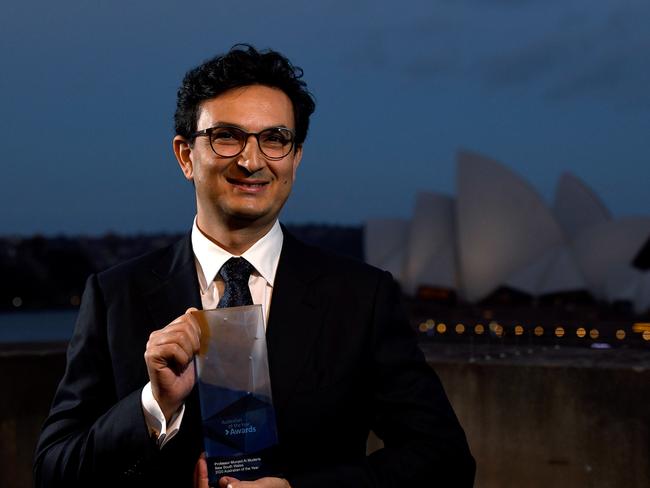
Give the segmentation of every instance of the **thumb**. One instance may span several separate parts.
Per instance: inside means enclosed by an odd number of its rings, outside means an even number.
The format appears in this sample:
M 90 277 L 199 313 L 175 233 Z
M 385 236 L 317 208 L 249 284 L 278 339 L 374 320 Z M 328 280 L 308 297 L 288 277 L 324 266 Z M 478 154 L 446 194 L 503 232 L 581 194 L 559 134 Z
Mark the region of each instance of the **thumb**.
M 233 483 L 235 483 L 239 482 L 239 480 L 235 478 L 225 476 L 225 477 L 220 478 L 219 483 L 219 488 L 231 488 Z
M 194 353 L 205 354 L 207 351 L 207 347 L 210 335 L 210 329 L 206 318 L 204 314 L 193 312 L 200 312 L 200 310 L 194 307 L 189 307 L 185 313 L 188 317 L 191 323 L 193 323 L 197 331 L 200 342 L 200 349 Z

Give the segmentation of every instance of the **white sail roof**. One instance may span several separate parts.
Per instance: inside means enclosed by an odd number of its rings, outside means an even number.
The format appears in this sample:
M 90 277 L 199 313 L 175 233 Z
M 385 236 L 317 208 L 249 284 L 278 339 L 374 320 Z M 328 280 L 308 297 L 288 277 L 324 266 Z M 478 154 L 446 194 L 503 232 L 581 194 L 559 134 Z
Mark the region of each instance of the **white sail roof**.
M 374 219 L 366 221 L 364 229 L 364 253 L 366 262 L 372 265 L 390 272 L 396 280 L 403 285 L 403 271 L 409 232 L 410 222 L 405 219 Z
M 565 245 L 550 248 L 530 264 L 514 272 L 512 276 L 504 283 L 511 287 L 536 296 L 548 294 L 586 290 L 586 283 L 569 247 Z
M 561 175 L 557 185 L 553 209 L 556 219 L 568 238 L 575 238 L 583 229 L 611 220 L 611 216 L 608 210 L 597 195 L 581 180 L 570 172 L 566 172 Z
M 650 236 L 650 217 L 628 217 L 601 223 L 581 231 L 571 244 L 574 249 L 575 256 L 585 278 L 589 290 L 598 298 L 607 299 L 607 281 L 612 275 L 629 266 L 638 252 Z
M 453 289 L 457 289 L 456 270 L 456 246 L 454 216 L 455 212 L 454 201 L 451 197 L 434 193 L 422 192 L 417 195 L 414 212 L 410 227 L 404 274 L 404 288 L 407 293 L 414 294 L 420 285 L 427 285 Z
M 636 298 L 639 282 L 642 277 L 642 272 L 630 266 L 624 266 L 610 270 L 604 286 L 604 291 L 606 300 L 611 302 L 618 301 L 625 301 L 634 302 Z
M 650 272 L 645 270 L 642 274 L 639 280 L 639 284 L 637 288 L 637 291 L 634 302 L 635 312 L 639 314 L 650 312 Z
M 650 272 L 646 271 L 641 271 L 631 266 L 625 266 L 611 270 L 605 284 L 605 297 L 609 302 L 622 301 L 626 301 L 633 304 L 635 312 L 640 314 L 645 312 L 650 311 Z
M 650 217 L 634 217 L 613 220 L 605 207 L 595 194 L 575 176 L 565 172 L 558 183 L 553 213 L 535 190 L 524 180 L 500 163 L 475 153 L 461 151 L 458 155 L 458 198 L 432 193 L 418 193 L 412 219 L 370 219 L 365 226 L 365 254 L 367 262 L 391 272 L 407 293 L 414 294 L 421 285 L 437 286 L 454 289 L 467 301 L 478 301 L 499 287 L 505 285 L 536 296 L 554 293 L 587 290 L 597 298 L 610 301 L 625 300 L 631 302 L 638 313 L 650 311 L 650 271 L 637 270 L 632 265 L 633 260 L 650 236 Z
M 470 301 L 480 300 L 506 281 L 517 271 L 532 264 L 549 249 L 563 244 L 563 234 L 548 208 L 535 190 L 524 180 L 503 165 L 482 155 L 461 151 L 458 155 L 458 191 L 457 216 L 461 289 L 465 298 Z

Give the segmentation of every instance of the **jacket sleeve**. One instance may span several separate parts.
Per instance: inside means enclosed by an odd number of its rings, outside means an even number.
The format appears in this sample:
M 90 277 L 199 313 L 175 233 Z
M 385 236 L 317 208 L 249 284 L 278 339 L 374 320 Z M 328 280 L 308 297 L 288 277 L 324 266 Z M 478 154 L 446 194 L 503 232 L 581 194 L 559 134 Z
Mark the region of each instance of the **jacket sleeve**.
M 34 468 L 35 486 L 94 486 L 110 481 L 136 479 L 143 463 L 157 454 L 157 447 L 149 435 L 141 408 L 140 388 L 121 398 L 117 397 L 112 366 L 106 322 L 106 307 L 97 278 L 94 274 L 87 282 L 74 333 L 68 347 L 66 371 L 55 395 L 49 416 L 45 422 L 37 447 Z
M 293 488 L 358 487 L 453 487 L 466 488 L 474 485 L 475 463 L 468 446 L 464 432 L 455 415 L 437 375 L 426 362 L 402 306 L 399 290 L 389 273 L 383 272 L 379 278 L 376 290 L 372 315 L 373 394 L 372 429 L 384 442 L 385 447 L 376 451 L 359 464 L 329 467 L 318 472 L 305 472 L 288 477 Z

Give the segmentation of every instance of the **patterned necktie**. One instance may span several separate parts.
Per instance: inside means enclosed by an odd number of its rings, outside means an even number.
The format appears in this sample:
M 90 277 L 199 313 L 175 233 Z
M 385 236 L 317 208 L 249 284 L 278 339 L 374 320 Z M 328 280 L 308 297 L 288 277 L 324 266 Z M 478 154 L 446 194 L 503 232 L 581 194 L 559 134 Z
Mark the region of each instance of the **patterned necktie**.
M 248 283 L 250 275 L 254 268 L 250 263 L 243 258 L 230 258 L 220 269 L 219 274 L 224 281 L 225 285 L 224 293 L 217 306 L 219 308 L 252 305 L 253 303 Z

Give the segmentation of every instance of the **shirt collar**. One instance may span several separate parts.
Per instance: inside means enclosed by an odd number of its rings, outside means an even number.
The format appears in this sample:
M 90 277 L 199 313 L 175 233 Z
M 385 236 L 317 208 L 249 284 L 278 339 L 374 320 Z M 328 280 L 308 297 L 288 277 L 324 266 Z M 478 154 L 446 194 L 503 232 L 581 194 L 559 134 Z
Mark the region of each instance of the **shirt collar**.
M 269 285 L 273 286 L 283 242 L 283 234 L 277 219 L 271 229 L 260 239 L 241 255 L 245 259 L 253 265 L 257 273 L 266 280 Z M 214 280 L 223 264 L 232 257 L 236 257 L 217 245 L 202 233 L 197 225 L 195 216 L 192 228 L 191 239 L 194 254 L 200 268 L 199 278 L 201 290 L 205 291 L 210 283 Z

